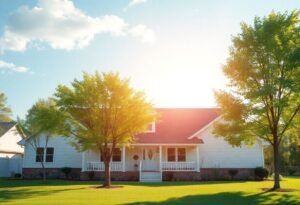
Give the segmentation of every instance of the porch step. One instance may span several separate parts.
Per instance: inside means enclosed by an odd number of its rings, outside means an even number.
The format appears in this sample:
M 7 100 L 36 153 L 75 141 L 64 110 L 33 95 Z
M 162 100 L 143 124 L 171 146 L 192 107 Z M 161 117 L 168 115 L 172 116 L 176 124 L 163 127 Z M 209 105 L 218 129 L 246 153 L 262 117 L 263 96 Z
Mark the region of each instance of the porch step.
M 162 180 L 162 174 L 161 172 L 153 171 L 142 171 L 140 177 L 140 182 L 161 182 Z

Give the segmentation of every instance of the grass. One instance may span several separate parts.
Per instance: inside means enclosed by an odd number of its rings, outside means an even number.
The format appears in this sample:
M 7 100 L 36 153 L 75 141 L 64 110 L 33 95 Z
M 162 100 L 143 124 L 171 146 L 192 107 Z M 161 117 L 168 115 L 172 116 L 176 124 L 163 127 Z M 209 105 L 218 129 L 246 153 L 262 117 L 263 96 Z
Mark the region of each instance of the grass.
M 296 189 L 299 191 L 291 192 L 263 192 L 260 188 L 272 187 L 272 181 L 256 182 L 177 182 L 155 183 L 114 183 L 125 186 L 123 188 L 107 189 L 96 189 L 91 187 L 98 184 L 98 182 L 66 181 L 54 180 L 50 180 L 45 183 L 41 181 L 17 180 L 0 180 L 0 205 L 17 204 L 32 204 L 43 205 L 62 204 L 66 205 L 87 204 L 89 205 L 96 204 L 106 205 L 111 204 L 123 204 L 132 205 L 143 204 L 147 205 L 168 204 L 195 204 L 199 205 L 203 204 L 208 205 L 232 205 L 277 204 L 300 204 L 300 177 L 286 177 L 282 183 L 282 187 Z

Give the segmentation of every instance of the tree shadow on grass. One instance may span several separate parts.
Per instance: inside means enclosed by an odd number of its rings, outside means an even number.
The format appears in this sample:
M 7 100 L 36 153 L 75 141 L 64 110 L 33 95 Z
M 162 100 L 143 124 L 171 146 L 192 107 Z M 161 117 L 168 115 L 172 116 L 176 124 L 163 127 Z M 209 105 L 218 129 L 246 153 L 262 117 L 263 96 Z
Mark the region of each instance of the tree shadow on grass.
M 171 198 L 164 201 L 157 202 L 151 201 L 145 201 L 129 203 L 125 205 L 151 205 L 168 204 L 172 205 L 175 204 L 182 205 L 180 204 L 199 205 L 255 205 L 263 204 L 268 205 L 300 205 L 300 197 L 292 196 L 294 195 L 282 194 L 281 193 L 280 198 L 272 199 L 274 197 L 279 196 L 275 193 L 269 193 L 263 192 L 258 194 L 248 195 L 242 192 L 223 192 L 217 194 L 191 195 L 175 198 Z
M 45 181 L 41 180 L 2 180 L 4 179 L 0 180 L 0 188 L 10 188 L 23 187 L 42 186 L 65 186 L 84 185 L 94 185 L 101 184 L 101 182 L 99 181 L 82 181 L 64 180 L 52 180 L 50 179 Z
M 85 185 L 101 185 L 102 181 L 98 180 L 92 181 L 85 181 L 63 180 L 51 180 L 51 179 L 46 181 L 38 180 L 2 180 L 4 179 L 0 180 L 0 188 L 11 188 L 22 187 L 43 186 L 64 186 Z M 232 183 L 243 183 L 247 181 L 197 181 L 175 182 L 157 182 L 145 183 L 129 181 L 115 181 L 114 180 L 113 185 L 118 185 L 127 186 L 125 185 L 134 186 L 142 186 L 155 187 L 180 186 L 203 185 L 226 184 L 230 185 Z
M 281 195 L 279 199 L 275 200 L 271 198 L 276 196 L 276 193 L 266 194 L 245 195 L 243 192 L 224 192 L 222 193 L 207 195 L 192 195 L 176 198 L 171 198 L 164 201 L 158 202 L 153 202 L 149 201 L 129 203 L 125 205 L 146 205 L 175 204 L 179 204 L 211 205 L 250 205 L 262 204 L 271 205 L 300 205 L 300 199 L 290 195 L 285 194 Z
M 0 190 L 0 205 L 2 201 L 3 202 L 6 202 L 15 200 L 19 199 L 23 199 L 30 198 L 38 196 L 44 196 L 58 193 L 62 192 L 69 191 L 84 189 L 85 188 L 68 188 L 64 189 L 46 190 L 33 190 L 29 188 L 19 188 L 21 189 L 13 190 Z
M 139 186 L 157 187 L 177 186 L 189 186 L 193 185 L 197 186 L 206 185 L 215 185 L 228 184 L 229 187 L 231 185 L 229 184 L 238 183 L 244 183 L 248 181 L 182 181 L 180 182 L 148 182 L 144 183 L 138 182 L 125 182 L 124 185 Z

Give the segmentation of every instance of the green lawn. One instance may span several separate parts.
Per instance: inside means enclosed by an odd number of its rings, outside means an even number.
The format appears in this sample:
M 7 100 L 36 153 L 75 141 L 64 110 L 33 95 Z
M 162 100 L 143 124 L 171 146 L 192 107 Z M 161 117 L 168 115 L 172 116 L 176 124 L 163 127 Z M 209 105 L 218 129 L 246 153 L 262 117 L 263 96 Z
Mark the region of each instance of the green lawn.
M 45 183 L 41 181 L 0 180 L 0 205 L 13 204 L 39 204 L 37 205 L 49 204 L 53 205 L 60 204 L 73 204 L 86 204 L 90 205 L 97 204 L 126 204 L 130 205 L 143 204 L 193 204 L 202 205 L 200 204 L 211 205 L 215 204 L 220 205 L 270 204 L 300 204 L 300 177 L 291 177 L 283 179 L 282 186 L 285 188 L 291 188 L 299 190 L 295 192 L 277 193 L 264 193 L 260 188 L 272 187 L 272 181 L 258 182 L 190 182 L 147 183 L 117 183 L 124 186 L 123 188 L 105 189 L 90 188 L 98 183 L 96 182 L 64 181 L 54 180 L 50 180 Z

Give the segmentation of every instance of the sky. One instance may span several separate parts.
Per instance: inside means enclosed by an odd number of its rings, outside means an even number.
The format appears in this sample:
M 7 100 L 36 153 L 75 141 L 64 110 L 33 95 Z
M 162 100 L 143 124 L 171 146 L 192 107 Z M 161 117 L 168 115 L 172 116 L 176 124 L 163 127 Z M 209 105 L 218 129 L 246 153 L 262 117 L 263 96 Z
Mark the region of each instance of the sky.
M 144 91 L 148 99 L 157 107 L 216 107 L 213 90 L 226 89 L 226 79 L 222 73 L 222 67 L 228 57 L 232 36 L 239 35 L 241 22 L 252 24 L 255 16 L 263 17 L 273 11 L 285 12 L 300 8 L 300 0 L 274 0 L 270 1 L 252 0 L 140 0 L 28 0 L 0 0 L 0 92 L 4 92 L 7 97 L 7 103 L 12 109 L 14 118 L 19 117 L 24 118 L 29 108 L 40 98 L 46 98 L 52 95 L 59 84 L 69 85 L 75 79 L 81 79 L 83 70 L 92 74 L 96 71 L 103 72 L 119 72 L 123 78 L 129 78 L 132 86 L 136 89 Z

